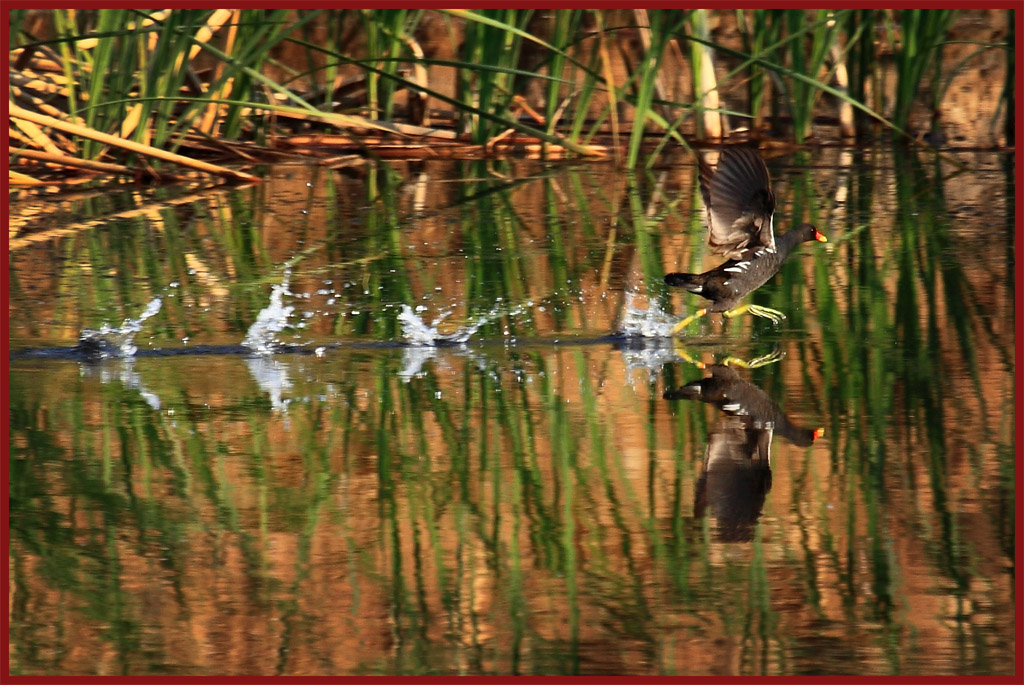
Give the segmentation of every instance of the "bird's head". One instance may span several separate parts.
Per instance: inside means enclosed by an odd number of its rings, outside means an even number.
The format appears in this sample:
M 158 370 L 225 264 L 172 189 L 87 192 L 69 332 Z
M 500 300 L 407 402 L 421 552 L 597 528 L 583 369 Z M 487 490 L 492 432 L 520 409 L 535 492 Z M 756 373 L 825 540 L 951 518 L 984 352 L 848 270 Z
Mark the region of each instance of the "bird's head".
M 805 241 L 815 240 L 821 242 L 827 242 L 826 236 L 821 233 L 812 224 L 806 223 L 802 223 L 797 229 L 804 237 Z

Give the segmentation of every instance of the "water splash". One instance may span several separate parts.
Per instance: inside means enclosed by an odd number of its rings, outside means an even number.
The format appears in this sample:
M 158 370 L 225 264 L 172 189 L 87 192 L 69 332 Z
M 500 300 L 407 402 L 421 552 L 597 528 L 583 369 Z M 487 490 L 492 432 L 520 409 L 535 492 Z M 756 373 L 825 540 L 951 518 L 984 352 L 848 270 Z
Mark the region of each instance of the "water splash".
M 428 325 L 409 305 L 403 304 L 398 319 L 402 326 L 403 337 L 410 345 L 419 346 L 453 345 L 465 344 L 484 325 L 503 315 L 516 316 L 524 312 L 532 303 L 523 304 L 507 310 L 497 306 L 475 321 L 451 333 L 443 334 L 438 331 L 439 324 L 451 314 L 451 310 L 444 311 Z
M 408 346 L 403 349 L 402 360 L 403 364 L 397 375 L 403 382 L 408 383 L 413 379 L 426 376 L 427 372 L 424 368 L 427 361 L 432 361 L 440 370 L 447 371 L 451 370 L 450 359 L 455 358 L 464 359 L 475 365 L 478 370 L 482 372 L 490 371 L 491 375 L 495 377 L 496 382 L 500 382 L 489 367 L 485 356 L 479 353 L 478 348 L 474 348 L 464 345 L 458 345 L 442 348 L 435 346 Z
M 507 309 L 497 306 L 477 320 L 451 333 L 443 334 L 439 332 L 438 327 L 452 312 L 444 311 L 428 325 L 409 305 L 402 304 L 398 319 L 402 326 L 403 338 L 410 345 L 403 350 L 403 366 L 398 375 L 405 383 L 416 377 L 422 377 L 426 373 L 423 368 L 427 361 L 438 360 L 438 346 L 454 346 L 457 354 L 474 360 L 482 368 L 482 359 L 475 354 L 465 345 L 482 326 L 506 314 L 511 317 L 521 315 L 533 303 L 528 303 Z
M 679 357 L 674 347 L 674 341 L 664 337 L 658 338 L 638 338 L 633 338 L 633 344 L 624 345 L 621 350 L 625 368 L 625 375 L 627 384 L 632 385 L 636 391 L 639 387 L 636 381 L 638 375 L 642 377 L 642 383 L 649 386 L 655 383 L 660 372 L 665 365 L 679 361 Z
M 135 360 L 132 356 L 98 364 L 88 364 L 80 366 L 81 376 L 88 378 L 96 378 L 103 384 L 120 383 L 123 387 L 137 391 L 147 404 L 154 410 L 160 410 L 162 404 L 159 396 L 149 391 L 143 382 L 141 377 L 134 369 Z
M 246 358 L 245 362 L 252 376 L 262 391 L 268 395 L 273 411 L 284 411 L 292 401 L 284 397 L 284 393 L 292 388 L 292 383 L 289 378 L 288 369 L 282 364 L 265 356 Z
M 431 347 L 417 346 L 415 347 L 408 347 L 403 350 L 403 365 L 397 375 L 403 382 L 408 383 L 411 379 L 424 376 L 426 372 L 423 369 L 424 364 L 429 360 L 436 359 L 438 352 L 437 348 Z
M 682 318 L 663 311 L 653 300 L 649 300 L 647 309 L 640 309 L 635 305 L 636 293 L 628 292 L 626 296 L 620 329 L 621 333 L 629 337 L 643 337 L 648 338 L 671 337 L 673 328 Z
M 80 334 L 78 347 L 99 358 L 121 357 L 125 358 L 132 357 L 137 353 L 137 348 L 134 344 L 134 338 L 140 332 L 145 321 L 159 312 L 162 306 L 162 298 L 158 297 L 151 300 L 141 315 L 137 318 L 126 318 L 120 327 L 112 327 L 105 323 L 100 329 L 83 329 Z
M 259 355 L 268 355 L 273 353 L 278 341 L 276 335 L 288 325 L 288 318 L 294 311 L 294 306 L 283 306 L 282 299 L 283 295 L 293 295 L 288 290 L 289 273 L 286 271 L 283 283 L 273 286 L 269 304 L 258 315 L 256 320 L 250 327 L 241 344 Z

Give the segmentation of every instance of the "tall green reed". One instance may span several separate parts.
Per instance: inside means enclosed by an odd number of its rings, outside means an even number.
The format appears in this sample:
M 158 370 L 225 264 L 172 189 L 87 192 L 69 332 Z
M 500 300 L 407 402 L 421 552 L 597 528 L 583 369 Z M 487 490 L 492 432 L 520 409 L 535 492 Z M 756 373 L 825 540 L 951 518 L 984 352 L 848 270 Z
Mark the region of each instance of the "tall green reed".
M 828 81 L 830 74 L 824 73 L 826 62 L 836 38 L 838 23 L 830 10 L 815 10 L 812 21 L 808 22 L 805 10 L 786 10 L 785 18 L 787 29 L 790 35 L 797 34 L 803 30 L 807 30 L 807 41 L 790 41 L 789 46 L 789 63 L 793 71 L 808 76 L 811 81 L 792 79 L 790 89 L 790 102 L 793 121 L 793 134 L 797 143 L 802 143 L 813 134 L 811 126 L 815 110 L 815 103 L 822 93 L 812 81 Z
M 771 62 L 772 56 L 766 48 L 779 42 L 783 26 L 783 22 L 771 20 L 773 10 L 765 9 L 754 9 L 750 10 L 737 10 L 736 19 L 745 52 L 752 56 L 761 56 Z M 747 110 L 752 120 L 753 129 L 757 130 L 762 127 L 764 119 L 763 111 L 766 105 L 770 106 L 771 121 L 776 121 L 779 115 L 778 108 L 779 98 L 775 97 L 768 100 L 768 96 L 772 91 L 769 80 L 775 75 L 758 62 L 754 62 L 749 65 L 747 79 L 748 100 Z
M 422 15 L 423 10 L 387 9 L 360 9 L 360 18 L 364 31 L 367 52 L 370 57 L 377 60 L 374 64 L 380 71 L 367 72 L 368 107 L 371 118 L 392 119 L 394 115 L 395 97 L 399 84 L 394 78 L 400 65 L 398 58 L 404 57 L 408 51 L 407 43 Z
M 847 11 L 844 23 L 845 45 L 845 61 L 849 78 L 849 93 L 852 98 L 867 105 L 876 112 L 884 111 L 883 103 L 884 95 L 880 73 L 882 66 L 878 58 L 875 38 L 878 10 L 872 9 Z M 858 109 L 854 113 L 858 135 L 862 133 L 869 120 L 865 113 Z M 871 83 L 876 85 L 871 89 Z
M 173 10 L 159 13 L 110 9 L 91 12 L 52 10 L 55 39 L 35 41 L 22 38 L 19 42 L 27 46 L 56 46 L 67 81 L 66 109 L 71 118 L 80 116 L 87 127 L 160 147 L 176 147 L 181 133 L 198 130 L 237 139 L 246 123 L 242 113 L 249 103 L 264 100 L 262 89 L 270 82 L 259 72 L 273 50 L 290 32 L 316 17 L 314 12 L 298 22 L 289 21 L 287 10 L 244 10 L 232 14 L 227 26 L 220 29 L 231 35 L 221 40 L 203 37 L 210 21 L 225 18 L 215 10 Z M 201 50 L 215 58 L 214 78 L 206 85 L 200 84 L 192 58 Z M 95 141 L 86 138 L 81 144 L 83 157 L 94 158 L 106 148 Z M 201 114 L 217 107 L 217 116 L 200 126 Z
M 458 70 L 457 97 L 460 102 L 472 108 L 482 108 L 504 117 L 509 116 L 509 109 L 515 95 L 513 75 L 508 71 L 517 67 L 523 44 L 523 36 L 533 10 L 507 10 L 485 9 L 473 14 L 486 21 L 467 21 L 464 26 L 465 35 L 459 59 L 466 65 L 479 64 L 500 68 L 496 70 L 476 70 L 465 68 Z M 484 144 L 501 132 L 494 121 L 476 116 L 464 109 L 461 113 L 460 129 L 469 133 L 473 142 Z
M 679 10 L 663 9 L 657 9 L 648 11 L 649 27 L 641 27 L 642 32 L 646 28 L 650 39 L 641 57 L 641 63 L 632 77 L 636 82 L 634 98 L 632 102 L 634 109 L 634 122 L 628 143 L 626 165 L 631 168 L 637 165 L 639 158 L 647 124 L 649 120 L 659 125 L 664 125 L 664 120 L 660 117 L 656 117 L 653 109 L 660 66 L 675 34 L 680 33 L 687 14 Z
M 933 70 L 932 85 L 933 100 L 929 103 L 932 114 L 932 126 L 937 125 L 938 101 L 938 77 L 941 67 L 942 42 L 957 14 L 957 10 L 901 9 L 898 14 L 886 13 L 886 29 L 893 49 L 897 74 L 896 95 L 892 118 L 895 125 L 905 130 L 910 121 L 913 106 L 916 101 L 923 81 L 929 70 Z
M 840 101 L 902 133 L 919 89 L 928 82 L 932 109 L 936 112 L 951 78 L 941 61 L 942 41 L 956 14 L 950 10 L 905 10 L 897 13 L 847 9 L 814 11 L 761 9 L 734 13 L 744 49 L 741 53 L 709 40 L 707 11 L 654 10 L 640 14 L 642 26 L 611 26 L 608 11 L 558 10 L 544 18 L 529 10 L 442 10 L 457 52 L 452 61 L 423 57 L 412 46 L 426 14 L 421 10 L 369 10 L 342 13 L 238 10 L 212 39 L 201 38 L 201 30 L 216 16 L 212 10 L 173 10 L 162 14 L 132 10 L 52 11 L 56 40 L 38 42 L 15 30 L 11 44 L 53 45 L 70 82 L 67 108 L 71 116 L 82 115 L 89 126 L 166 146 L 197 123 L 201 134 L 231 137 L 268 133 L 266 108 L 252 107 L 269 98 L 290 100 L 300 111 L 313 110 L 297 93 L 286 89 L 306 77 L 323 90 L 332 88 L 343 64 L 365 69 L 369 118 L 389 122 L 399 117 L 395 99 L 400 90 L 423 93 L 456 113 L 459 128 L 475 144 L 485 145 L 514 130 L 584 155 L 580 142 L 589 141 L 608 124 L 617 135 L 621 104 L 633 110 L 625 164 L 636 167 L 651 130 L 664 129 L 655 157 L 670 140 L 686 145 L 678 131 L 693 113 L 701 114 L 707 87 L 699 81 L 710 50 L 742 60 L 714 89 L 715 93 L 740 76 L 747 80 L 747 102 L 742 108 L 720 96 L 719 114 L 752 118 L 757 128 L 767 107 L 774 121 L 788 112 L 797 143 L 807 139 L 824 102 Z M 873 27 L 879 17 L 885 20 L 897 67 L 897 95 L 890 124 L 881 114 L 880 47 L 875 45 Z M 688 103 L 667 101 L 662 90 L 682 64 L 664 57 L 684 35 L 692 41 L 688 53 L 697 99 Z M 404 63 L 425 71 L 435 66 L 455 69 L 455 96 L 401 73 Z M 611 50 L 628 32 L 640 30 L 642 46 L 623 76 L 613 76 Z M 354 35 L 346 27 L 361 26 L 366 55 L 353 54 L 350 45 L 313 45 L 310 27 L 316 24 L 341 37 Z M 305 49 L 309 71 L 273 61 L 272 52 L 287 40 Z M 191 53 L 197 50 L 214 65 L 213 79 L 202 86 Z M 845 63 L 850 75 L 849 93 L 829 85 L 838 63 Z M 284 85 L 265 75 L 268 65 L 285 74 Z M 11 26 L 21 28 L 28 15 L 19 11 L 10 15 Z M 81 143 L 90 156 L 102 149 L 96 142 Z M 543 114 L 543 121 L 531 119 L 522 103 Z M 693 120 L 699 135 L 703 118 Z
M 748 85 L 748 113 L 756 127 L 762 119 L 768 89 L 766 79 L 770 75 L 774 86 L 771 90 L 772 97 L 767 104 L 774 127 L 778 130 L 784 103 L 791 120 L 792 136 L 800 144 L 812 135 L 812 123 L 824 90 L 833 75 L 835 66 L 830 63 L 843 11 L 816 10 L 809 14 L 809 10 L 767 10 L 757 9 L 747 15 L 737 11 L 737 23 L 749 58 L 728 76 L 747 71 Z M 843 95 L 831 89 L 838 97 Z

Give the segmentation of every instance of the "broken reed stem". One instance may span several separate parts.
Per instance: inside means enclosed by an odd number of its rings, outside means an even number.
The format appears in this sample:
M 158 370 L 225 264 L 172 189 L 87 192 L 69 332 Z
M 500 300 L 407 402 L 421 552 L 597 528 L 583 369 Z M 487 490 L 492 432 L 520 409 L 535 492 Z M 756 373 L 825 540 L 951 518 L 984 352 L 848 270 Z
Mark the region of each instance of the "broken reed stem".
M 171 174 L 162 174 L 148 170 L 136 169 L 120 165 L 79 158 L 63 154 L 55 154 L 29 149 L 23 149 L 10 152 L 14 156 L 21 157 L 59 166 L 80 168 L 101 173 L 109 173 L 136 177 L 142 175 L 156 176 L 162 180 L 177 180 L 181 178 Z
M 10 101 L 9 106 L 9 117 L 30 122 L 40 126 L 47 126 L 64 132 L 137 153 L 144 156 L 163 160 L 191 168 L 203 172 L 230 179 L 247 182 L 259 182 L 259 177 L 247 173 L 193 159 L 153 147 L 122 139 L 115 136 L 72 124 L 47 116 L 26 110 Z

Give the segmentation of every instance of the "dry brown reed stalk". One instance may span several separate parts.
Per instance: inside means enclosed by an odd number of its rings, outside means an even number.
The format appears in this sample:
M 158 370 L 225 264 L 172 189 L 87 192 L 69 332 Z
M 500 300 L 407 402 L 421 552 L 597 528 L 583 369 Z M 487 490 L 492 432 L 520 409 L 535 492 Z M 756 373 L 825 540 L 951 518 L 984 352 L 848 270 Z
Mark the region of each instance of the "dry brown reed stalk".
M 26 122 L 43 127 L 50 127 L 57 130 L 137 153 L 143 156 L 166 161 L 224 178 L 246 182 L 259 182 L 259 177 L 247 173 L 197 160 L 153 147 L 124 139 L 26 110 L 11 102 L 9 116 L 19 122 Z M 58 149 L 54 154 L 61 154 Z

